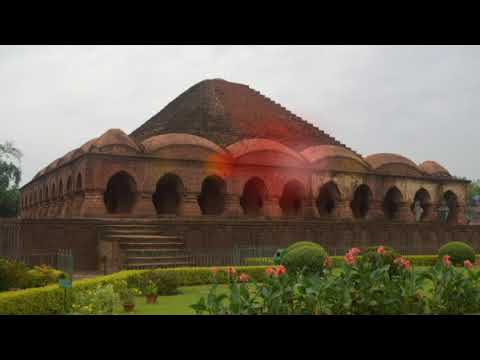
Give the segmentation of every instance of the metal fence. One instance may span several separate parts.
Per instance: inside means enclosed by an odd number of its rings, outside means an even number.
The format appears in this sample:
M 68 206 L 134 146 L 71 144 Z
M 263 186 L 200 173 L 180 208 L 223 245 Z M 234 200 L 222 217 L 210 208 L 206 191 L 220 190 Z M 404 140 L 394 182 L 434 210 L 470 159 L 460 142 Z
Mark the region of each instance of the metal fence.
M 216 250 L 208 249 L 196 250 L 188 254 L 188 262 L 190 266 L 237 266 L 248 265 L 247 258 L 273 258 L 276 252 L 280 248 L 276 247 L 243 247 L 239 246 L 229 250 Z M 403 256 L 408 255 L 435 254 L 438 252 L 438 248 L 426 248 L 418 249 L 418 251 L 412 251 L 412 247 L 408 248 L 394 248 L 396 252 Z M 344 256 L 350 249 L 350 247 L 342 247 L 338 248 L 325 248 L 330 256 Z
M 3 255 L 4 258 L 11 260 L 23 262 L 25 264 L 30 267 L 46 265 L 56 269 L 58 269 L 68 273 L 73 273 L 74 267 L 74 259 L 73 254 L 71 249 L 60 249 L 58 250 L 33 250 L 31 254 L 25 255 Z

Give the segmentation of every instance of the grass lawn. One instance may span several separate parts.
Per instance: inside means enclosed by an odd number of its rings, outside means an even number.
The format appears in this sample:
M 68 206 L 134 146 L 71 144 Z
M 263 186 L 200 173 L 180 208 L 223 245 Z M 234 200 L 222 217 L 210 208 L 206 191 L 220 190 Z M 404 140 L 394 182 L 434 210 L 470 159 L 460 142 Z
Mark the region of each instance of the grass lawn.
M 146 303 L 146 297 L 138 297 L 136 303 L 135 311 L 132 313 L 135 315 L 195 315 L 195 311 L 189 306 L 196 303 L 202 296 L 206 296 L 212 285 L 203 285 L 199 286 L 179 287 L 180 294 L 168 296 L 159 296 L 156 304 L 151 305 Z M 224 291 L 226 293 L 228 289 L 226 285 L 220 285 L 218 290 L 220 292 Z M 122 309 L 121 314 L 125 314 Z

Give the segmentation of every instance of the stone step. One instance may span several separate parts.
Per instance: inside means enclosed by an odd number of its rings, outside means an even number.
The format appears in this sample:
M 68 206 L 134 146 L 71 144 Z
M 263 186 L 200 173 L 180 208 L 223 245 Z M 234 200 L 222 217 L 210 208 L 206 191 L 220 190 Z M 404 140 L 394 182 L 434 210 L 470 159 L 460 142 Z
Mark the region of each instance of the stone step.
M 155 249 L 170 248 L 174 248 L 183 247 L 185 243 L 177 242 L 120 242 L 120 244 L 119 244 L 121 248 L 127 248 L 138 247 L 139 249 L 146 248 L 144 247 Z
M 153 262 L 162 263 L 165 261 L 172 263 L 170 262 L 175 262 L 179 261 L 181 262 L 185 262 L 188 257 L 187 255 L 183 256 L 165 256 L 139 257 L 127 257 L 126 262 L 128 264 L 132 263 L 136 263 L 139 261 L 141 262 L 146 260 L 148 262 L 152 261 Z
M 104 235 L 104 239 L 105 238 L 113 239 L 111 238 L 120 239 L 137 239 L 156 240 L 178 240 L 182 238 L 175 236 L 153 235 L 145 235 L 141 234 L 137 235 L 131 234 L 107 234 L 109 235 Z
M 165 253 L 184 252 L 183 250 L 176 248 L 162 248 L 158 249 L 146 248 L 126 248 L 121 250 L 125 251 L 127 254 L 140 253 Z

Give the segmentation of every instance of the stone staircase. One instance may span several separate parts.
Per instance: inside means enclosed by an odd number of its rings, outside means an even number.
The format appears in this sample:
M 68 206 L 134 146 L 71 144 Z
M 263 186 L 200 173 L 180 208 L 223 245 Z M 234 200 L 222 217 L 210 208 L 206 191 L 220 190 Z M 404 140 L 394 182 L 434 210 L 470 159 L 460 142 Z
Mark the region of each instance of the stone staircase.
M 177 236 L 169 236 L 163 235 L 156 225 L 111 225 L 104 228 L 102 234 L 103 239 L 118 241 L 120 252 L 120 261 L 122 269 L 147 269 L 186 266 L 190 265 L 188 252 L 185 250 L 185 246 L 181 237 Z

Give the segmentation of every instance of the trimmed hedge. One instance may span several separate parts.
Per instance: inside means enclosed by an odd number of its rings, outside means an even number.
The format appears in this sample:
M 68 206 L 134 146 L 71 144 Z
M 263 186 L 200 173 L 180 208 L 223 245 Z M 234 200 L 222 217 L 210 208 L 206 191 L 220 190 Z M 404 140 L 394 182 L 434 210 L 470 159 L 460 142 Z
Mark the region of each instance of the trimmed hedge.
M 33 314 L 44 315 L 48 315 L 59 314 L 63 312 L 63 302 L 64 290 L 57 285 L 50 285 L 45 287 L 5 292 L 0 294 L 0 315 L 29 315 Z M 229 267 L 219 267 L 218 269 L 223 270 L 214 275 L 211 266 L 207 268 L 187 268 L 159 269 L 153 270 L 157 281 L 161 281 L 162 277 L 169 278 L 176 277 L 179 286 L 188 286 L 208 284 L 212 283 L 216 280 L 221 283 L 226 283 L 229 278 L 225 270 Z M 74 291 L 94 289 L 97 285 L 104 284 L 112 284 L 115 288 L 124 279 L 131 287 L 140 287 L 150 270 L 128 270 L 105 276 L 96 277 L 96 278 L 74 281 L 73 286 Z M 254 279 L 258 281 L 264 278 L 267 266 L 251 266 L 249 267 L 235 267 L 238 274 L 245 273 L 249 275 Z M 67 291 L 68 295 L 68 301 L 71 301 L 71 291 Z
M 403 257 L 408 260 L 414 265 L 419 266 L 434 266 L 438 259 L 438 255 L 408 255 Z M 247 265 L 273 265 L 273 258 L 246 258 L 244 260 Z M 344 256 L 330 256 L 333 261 L 334 267 L 339 267 L 344 261 Z M 480 259 L 480 255 L 476 255 L 477 259 Z M 361 257 L 359 255 L 359 260 Z
M 245 265 L 248 266 L 259 266 L 274 265 L 274 261 L 272 257 L 260 257 L 254 258 L 256 257 L 252 257 L 250 258 L 246 258 L 243 260 Z

